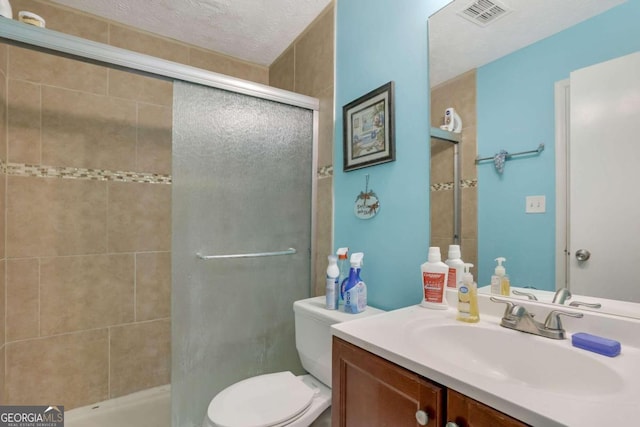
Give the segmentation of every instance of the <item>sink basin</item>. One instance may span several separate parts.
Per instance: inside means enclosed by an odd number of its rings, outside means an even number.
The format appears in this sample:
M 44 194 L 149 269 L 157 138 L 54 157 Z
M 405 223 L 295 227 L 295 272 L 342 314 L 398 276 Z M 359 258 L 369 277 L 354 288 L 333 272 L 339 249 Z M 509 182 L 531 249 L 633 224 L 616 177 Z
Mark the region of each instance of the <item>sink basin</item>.
M 570 340 L 557 341 L 491 325 L 444 324 L 438 325 L 412 324 L 407 327 L 408 337 L 431 361 L 435 358 L 454 364 L 462 369 L 497 380 L 510 382 L 555 393 L 586 396 L 600 396 L 621 391 L 625 385 L 620 375 L 607 365 L 608 358 L 604 356 L 594 355 L 571 346 Z

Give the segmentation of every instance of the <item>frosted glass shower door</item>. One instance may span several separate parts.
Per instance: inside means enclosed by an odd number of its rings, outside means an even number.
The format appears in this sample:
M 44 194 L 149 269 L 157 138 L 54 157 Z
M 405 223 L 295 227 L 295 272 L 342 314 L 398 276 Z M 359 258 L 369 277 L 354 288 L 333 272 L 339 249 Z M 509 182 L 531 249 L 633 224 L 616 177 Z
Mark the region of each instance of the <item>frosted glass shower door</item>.
M 173 168 L 172 319 L 172 415 L 174 427 L 201 426 L 209 402 L 215 394 L 230 384 L 257 374 L 287 370 L 302 373 L 295 347 L 293 301 L 310 296 L 310 272 L 313 128 L 313 111 L 216 89 L 176 81 L 174 85 Z M 267 257 L 203 260 L 195 254 L 217 255 L 281 251 L 291 247 L 296 249 L 296 254 Z

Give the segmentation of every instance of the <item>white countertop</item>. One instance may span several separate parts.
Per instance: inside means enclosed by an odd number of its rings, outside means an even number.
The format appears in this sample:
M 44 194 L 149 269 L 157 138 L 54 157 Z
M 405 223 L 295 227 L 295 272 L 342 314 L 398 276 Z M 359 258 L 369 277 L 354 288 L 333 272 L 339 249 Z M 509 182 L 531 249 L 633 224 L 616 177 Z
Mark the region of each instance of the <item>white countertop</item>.
M 621 340 L 622 352 L 618 357 L 611 358 L 572 347 L 570 338 L 565 340 L 553 340 L 500 327 L 500 316 L 492 316 L 481 311 L 481 323 L 467 324 L 455 320 L 457 312 L 453 307 L 446 310 L 432 310 L 418 306 L 407 307 L 364 319 L 332 325 L 332 333 L 336 336 L 420 375 L 453 389 L 524 422 L 536 426 L 544 427 L 563 426 L 597 427 L 619 425 L 633 425 L 640 421 L 640 352 L 635 341 L 630 344 Z M 438 347 L 438 342 L 416 342 L 415 325 L 463 325 L 469 328 L 481 328 L 497 330 L 505 333 L 505 346 L 525 342 L 533 358 L 527 362 L 541 373 L 550 362 L 543 362 L 544 355 L 536 355 L 536 349 L 551 345 L 580 353 L 576 358 L 591 358 L 611 369 L 620 386 L 611 387 L 600 394 L 597 383 L 590 383 L 591 390 L 596 387 L 597 393 L 590 392 L 571 394 L 564 391 L 547 387 L 521 383 L 473 370 L 474 363 L 473 354 L 468 354 L 469 362 L 465 367 L 453 362 L 444 353 L 434 357 L 433 349 Z M 598 318 L 590 318 L 585 323 L 569 322 L 565 324 L 568 335 L 579 331 L 602 335 L 603 328 L 589 329 L 590 322 L 599 322 Z M 615 339 L 638 334 L 640 323 L 621 319 L 630 323 L 625 325 L 626 330 L 618 336 L 606 336 Z M 571 386 L 579 388 L 582 381 L 598 381 L 580 373 Z M 616 319 L 607 319 L 599 323 L 607 330 Z M 567 324 L 582 326 L 579 330 L 569 330 Z M 568 365 L 568 370 L 579 369 Z M 584 319 L 570 319 L 580 321 Z

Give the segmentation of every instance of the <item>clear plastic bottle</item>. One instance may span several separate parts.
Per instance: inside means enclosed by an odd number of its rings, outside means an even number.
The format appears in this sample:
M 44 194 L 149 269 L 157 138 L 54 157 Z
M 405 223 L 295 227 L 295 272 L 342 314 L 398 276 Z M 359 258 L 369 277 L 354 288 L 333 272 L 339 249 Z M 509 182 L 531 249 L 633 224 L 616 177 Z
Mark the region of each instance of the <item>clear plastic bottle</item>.
M 448 252 L 448 257 L 445 262 L 449 267 L 449 271 L 447 279 L 447 288 L 457 288 L 462 279 L 464 268 L 464 262 L 461 258 L 461 253 L 459 245 L 449 245 Z
M 326 273 L 326 308 L 330 310 L 334 310 L 338 309 L 339 280 L 339 269 L 337 263 L 337 257 L 334 255 L 328 255 L 328 265 Z
M 421 265 L 422 279 L 423 299 L 421 306 L 434 309 L 448 309 L 445 295 L 446 291 L 449 268 L 446 264 L 441 261 L 441 256 L 439 247 L 429 247 L 428 261 Z
M 344 247 L 337 250 L 339 274 L 339 280 L 338 278 L 339 288 L 338 292 L 339 296 L 339 306 L 344 306 L 343 292 L 344 294 L 344 287 L 346 286 L 346 282 L 349 276 L 349 272 L 348 247 Z
M 497 294 L 506 296 L 510 296 L 510 283 L 508 275 L 506 274 L 506 270 L 502 263 L 507 261 L 505 257 L 499 257 L 494 260 L 499 264 L 495 267 L 494 274 L 491 278 L 491 285 L 490 289 L 492 294 Z
M 479 313 L 477 291 L 477 285 L 474 281 L 473 276 L 469 271 L 474 265 L 466 262 L 464 265 L 464 272 L 462 276 L 462 280 L 459 284 L 458 289 L 458 311 L 457 320 L 469 323 L 475 323 L 479 321 Z

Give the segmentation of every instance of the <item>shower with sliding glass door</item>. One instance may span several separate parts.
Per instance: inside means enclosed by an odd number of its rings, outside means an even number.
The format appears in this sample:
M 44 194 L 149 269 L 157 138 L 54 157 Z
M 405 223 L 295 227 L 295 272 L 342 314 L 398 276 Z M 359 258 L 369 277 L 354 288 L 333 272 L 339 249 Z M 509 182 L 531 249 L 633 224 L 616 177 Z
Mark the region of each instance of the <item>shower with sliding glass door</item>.
M 210 401 L 220 390 L 242 379 L 259 374 L 286 370 L 302 373 L 295 347 L 292 303 L 310 296 L 311 217 L 314 114 L 312 110 L 208 87 L 176 82 L 174 86 L 173 187 L 173 276 L 172 370 L 173 426 L 200 425 Z
M 174 426 L 201 426 L 210 399 L 227 385 L 257 374 L 286 370 L 303 373 L 295 347 L 293 301 L 310 297 L 316 158 L 319 100 L 108 45 L 9 20 L 1 20 L 0 38 L 9 63 L 0 65 L 0 82 L 9 90 L 0 94 L 8 111 L 1 124 L 9 137 L 5 153 L 0 153 L 0 202 L 7 203 L 0 233 L 6 236 L 6 249 L 0 246 L 0 275 L 7 278 L 0 291 L 0 405 L 63 405 L 69 426 L 88 425 L 78 412 L 98 413 L 94 407 L 128 409 L 117 414 L 105 414 L 107 425 L 126 426 L 118 420 L 149 394 L 155 401 L 154 410 L 140 403 L 141 417 L 155 427 L 168 426 L 170 405 Z

